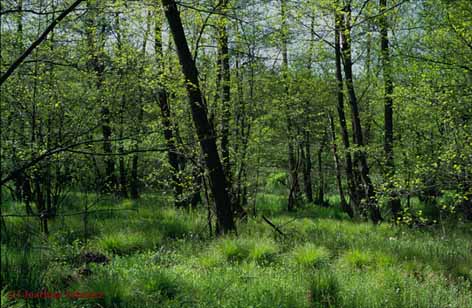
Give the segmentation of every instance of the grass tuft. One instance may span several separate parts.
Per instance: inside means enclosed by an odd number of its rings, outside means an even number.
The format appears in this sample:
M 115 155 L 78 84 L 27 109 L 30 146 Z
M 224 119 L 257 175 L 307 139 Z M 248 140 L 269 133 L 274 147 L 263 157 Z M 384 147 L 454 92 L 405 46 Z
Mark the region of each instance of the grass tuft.
M 302 266 L 309 267 L 314 267 L 318 268 L 328 265 L 330 256 L 329 250 L 324 247 L 319 247 L 311 243 L 308 243 L 303 245 L 296 247 L 293 252 L 293 258 L 296 263 Z
M 119 232 L 114 234 L 108 234 L 98 239 L 97 244 L 98 248 L 118 255 L 123 255 L 130 254 L 134 252 L 152 248 L 156 244 L 152 241 L 147 239 L 145 235 L 141 233 L 137 232 Z
M 334 273 L 329 271 L 317 271 L 311 281 L 309 292 L 309 298 L 313 308 L 325 308 L 338 307 L 339 301 L 339 291 L 340 293 L 339 283 Z

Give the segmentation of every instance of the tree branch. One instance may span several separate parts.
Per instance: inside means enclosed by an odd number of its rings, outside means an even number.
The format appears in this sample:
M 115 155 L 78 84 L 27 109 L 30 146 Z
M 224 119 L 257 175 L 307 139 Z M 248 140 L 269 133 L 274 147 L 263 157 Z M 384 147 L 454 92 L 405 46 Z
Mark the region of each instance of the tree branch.
M 47 37 L 50 32 L 54 29 L 57 24 L 61 21 L 79 5 L 84 0 L 77 0 L 60 14 L 46 29 L 23 53 L 17 58 L 17 60 L 12 63 L 4 74 L 0 78 L 0 87 L 4 83 L 21 64 L 32 52 L 35 48 L 39 46 Z

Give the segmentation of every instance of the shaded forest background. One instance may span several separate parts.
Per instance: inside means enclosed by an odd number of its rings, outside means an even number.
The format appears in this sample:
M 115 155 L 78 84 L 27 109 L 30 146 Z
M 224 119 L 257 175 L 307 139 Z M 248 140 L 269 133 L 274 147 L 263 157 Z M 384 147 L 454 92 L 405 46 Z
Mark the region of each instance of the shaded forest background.
M 1 43 L 2 75 L 2 198 L 24 202 L 26 214 L 44 217 L 43 228 L 47 229 L 47 219 L 63 211 L 61 200 L 70 192 L 112 193 L 123 198 L 138 199 L 142 192 L 157 191 L 173 195 L 176 207 L 197 206 L 206 202 L 224 231 L 234 228 L 234 219 L 258 210 L 254 206 L 257 193 L 272 185 L 286 191 L 288 210 L 295 209 L 305 203 L 327 204 L 326 195 L 339 195 L 341 207 L 352 217 L 366 217 L 377 223 L 384 219 L 403 221 L 427 218 L 434 222 L 442 215 L 471 219 L 471 141 L 471 5 L 469 1 L 223 1 L 185 2 L 164 1 L 165 15 L 160 2 L 116 1 L 77 1 L 70 4 L 60 1 L 5 1 L 2 5 Z M 424 217 L 411 209 L 411 197 L 420 197 L 428 217 Z
M 111 0 L 1 0 L 0 5 L 0 153 L 1 307 L 276 307 L 399 308 L 472 307 L 472 2 L 468 0 L 191 0 L 133 1 Z M 84 298 L 28 298 L 27 294 L 49 291 L 63 293 L 74 290 Z M 99 292 L 100 297 L 84 297 Z

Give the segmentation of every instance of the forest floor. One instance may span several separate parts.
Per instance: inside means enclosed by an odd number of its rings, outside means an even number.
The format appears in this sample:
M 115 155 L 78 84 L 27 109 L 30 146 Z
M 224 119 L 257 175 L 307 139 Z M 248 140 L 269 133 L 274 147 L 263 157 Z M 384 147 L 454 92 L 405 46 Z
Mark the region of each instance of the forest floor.
M 83 196 L 75 197 L 82 202 L 68 204 L 67 212 L 80 212 L 88 202 L 96 204 L 91 210 L 102 209 L 89 215 L 86 225 L 88 240 L 84 242 L 84 223 L 82 215 L 58 217 L 50 225 L 50 234 L 48 238 L 38 232 L 38 220 L 15 217 L 6 218 L 7 233 L 2 229 L 1 271 L 2 307 L 265 307 L 350 307 L 354 308 L 445 307 L 467 308 L 472 306 L 472 226 L 463 223 L 422 228 L 394 227 L 386 222 L 376 227 L 366 222 L 353 222 L 336 209 L 308 205 L 294 213 L 284 211 L 284 197 L 264 193 L 257 202 L 258 216 L 238 225 L 238 236 L 210 237 L 206 217 L 206 210 L 184 211 L 174 209 L 161 197 L 146 194 L 139 202 L 104 200 L 94 201 Z M 22 213 L 22 205 L 8 202 L 6 212 Z M 261 218 L 267 216 L 285 235 L 279 234 Z M 58 298 L 23 299 L 32 296 L 42 297 L 55 296 Z

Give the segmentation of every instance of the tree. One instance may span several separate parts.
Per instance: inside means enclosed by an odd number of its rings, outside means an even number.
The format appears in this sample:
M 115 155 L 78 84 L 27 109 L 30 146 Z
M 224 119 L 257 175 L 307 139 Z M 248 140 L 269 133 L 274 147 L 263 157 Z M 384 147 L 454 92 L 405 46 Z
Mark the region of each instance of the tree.
M 392 183 L 395 170 L 393 147 L 394 143 L 393 114 L 393 94 L 394 88 L 392 78 L 389 47 L 388 28 L 388 22 L 385 10 L 387 7 L 387 0 L 379 0 L 380 14 L 380 27 L 381 49 L 381 56 L 383 69 L 384 89 L 384 145 L 386 170 L 385 175 L 388 182 L 387 188 L 389 191 L 393 189 L 393 185 Z M 390 194 L 388 202 L 388 206 L 392 211 L 393 217 L 396 222 L 399 218 L 401 209 L 401 203 L 399 198 L 393 194 Z
M 300 160 L 295 151 L 298 153 L 299 148 L 297 144 L 294 144 L 295 126 L 290 114 L 286 114 L 286 123 L 288 135 L 288 171 L 290 179 L 289 184 L 288 211 L 294 210 L 300 204 L 300 187 L 298 174 L 300 165 Z M 282 22 L 281 28 L 282 70 L 284 83 L 285 95 L 284 99 L 289 100 L 289 95 L 290 95 L 288 86 L 289 82 L 288 77 L 288 71 L 289 67 L 288 62 L 288 42 L 287 9 L 286 0 L 280 0 L 281 11 L 280 11 Z
M 357 163 L 364 191 L 365 200 L 370 212 L 370 217 L 374 223 L 379 223 L 382 219 L 381 214 L 376 202 L 375 194 L 373 185 L 369 175 L 369 168 L 365 151 L 363 148 L 364 146 L 363 134 L 362 129 L 357 98 L 353 82 L 351 47 L 351 1 L 348 0 L 343 9 L 343 21 L 341 29 L 341 34 L 342 46 L 341 46 L 345 80 L 351 112 L 351 122 L 352 122 L 354 142 L 359 149 L 356 149 L 354 153 L 354 159 Z
M 350 206 L 355 214 L 359 210 L 361 196 L 359 196 L 359 191 L 356 187 L 356 184 L 352 159 L 349 136 L 346 121 L 344 106 L 343 80 L 342 73 L 342 62 L 341 39 L 341 35 L 343 19 L 341 8 L 336 0 L 335 7 L 335 40 L 334 44 L 335 52 L 336 78 L 337 114 L 338 112 L 339 121 L 345 156 L 345 171 L 347 179 L 347 183 L 350 199 Z
M 206 103 L 199 87 L 198 72 L 189 49 L 176 3 L 172 0 L 162 0 L 166 17 L 170 27 L 179 58 L 183 73 L 186 79 L 186 86 L 194 124 L 196 129 L 210 181 L 210 186 L 215 202 L 218 225 L 217 233 L 226 233 L 235 230 L 235 226 L 231 206 L 229 194 L 229 190 L 220 159 L 218 154 L 214 132 L 207 117 Z

